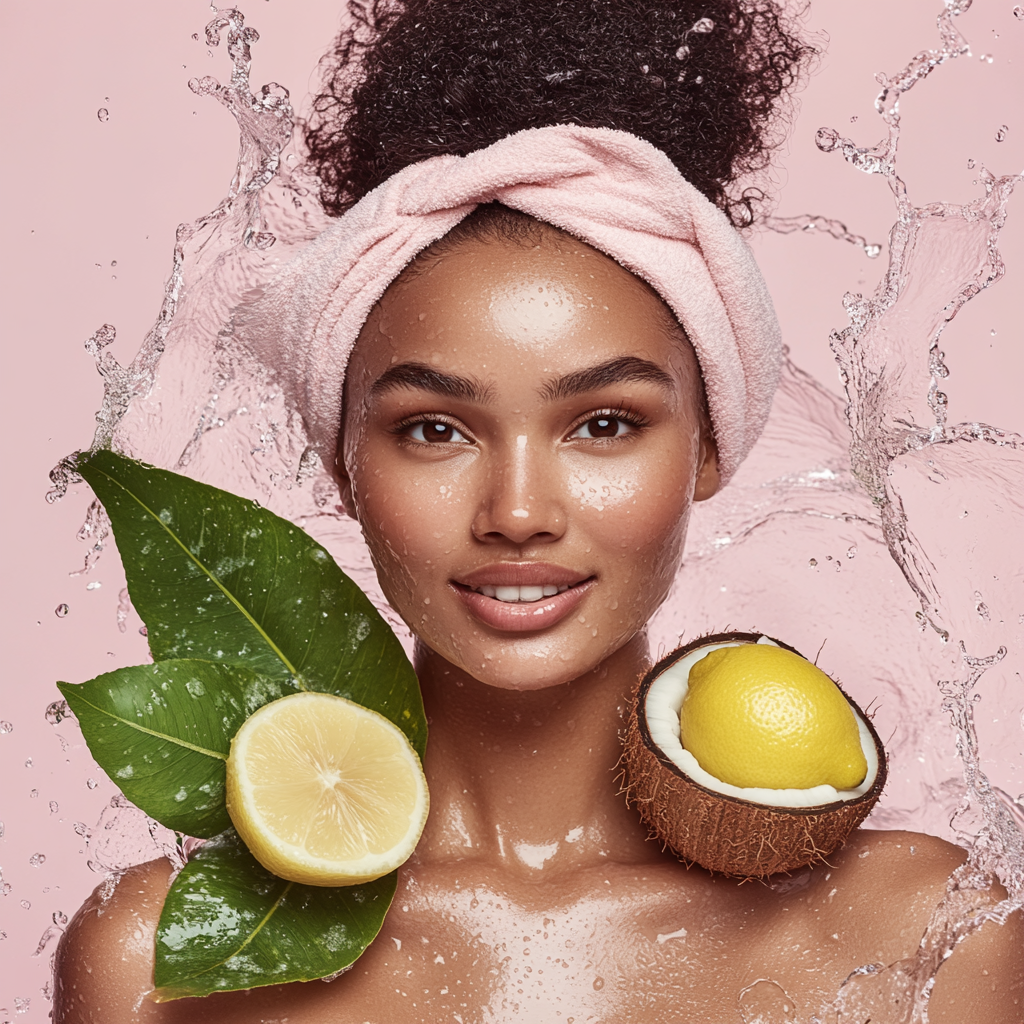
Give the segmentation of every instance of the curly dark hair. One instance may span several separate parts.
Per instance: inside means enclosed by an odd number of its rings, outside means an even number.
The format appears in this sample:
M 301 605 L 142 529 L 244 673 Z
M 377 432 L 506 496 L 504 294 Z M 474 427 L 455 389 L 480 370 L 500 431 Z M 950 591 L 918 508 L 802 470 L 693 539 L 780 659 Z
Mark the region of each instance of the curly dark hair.
M 349 0 L 350 23 L 327 56 L 327 75 L 305 135 L 310 165 L 321 181 L 321 199 L 327 212 L 337 216 L 399 169 L 433 155 L 469 153 L 521 129 L 566 123 L 626 130 L 662 148 L 688 180 L 739 225 L 750 223 L 763 192 L 736 184 L 767 165 L 779 137 L 775 125 L 779 110 L 813 52 L 774 0 Z

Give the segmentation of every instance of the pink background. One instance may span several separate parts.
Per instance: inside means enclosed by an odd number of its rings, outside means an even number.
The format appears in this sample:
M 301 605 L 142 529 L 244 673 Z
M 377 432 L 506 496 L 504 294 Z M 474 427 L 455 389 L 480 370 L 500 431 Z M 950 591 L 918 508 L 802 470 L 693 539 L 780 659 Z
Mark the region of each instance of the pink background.
M 212 100 L 195 98 L 185 86 L 191 76 L 229 74 L 226 53 L 207 50 L 202 31 L 212 11 L 197 0 L 152 0 L 144 5 L 108 0 L 43 5 L 11 0 L 0 15 L 0 38 L 8 97 L 3 272 L 7 395 L 4 416 L 4 670 L 0 693 L 0 719 L 14 728 L 0 734 L 0 867 L 9 890 L 0 901 L 0 1020 L 45 1021 L 49 1006 L 44 992 L 53 939 L 37 958 L 31 955 L 55 912 L 71 915 L 99 878 L 88 869 L 74 822 L 93 826 L 115 790 L 93 763 L 72 722 L 53 728 L 43 718 L 58 678 L 76 682 L 146 657 L 134 612 L 121 634 L 114 618 L 123 577 L 112 551 L 86 576 L 70 576 L 82 563 L 87 546 L 74 539 L 90 497 L 82 486 L 55 507 L 44 502 L 48 470 L 63 454 L 88 445 L 102 386 L 81 343 L 103 322 L 117 326 L 116 357 L 127 363 L 157 311 L 177 223 L 206 213 L 223 195 L 234 167 L 236 135 L 230 116 Z M 881 135 L 873 106 L 876 70 L 896 71 L 917 51 L 934 45 L 938 0 L 818 0 L 807 18 L 826 52 L 801 101 L 800 115 L 776 173 L 779 215 L 818 214 L 841 219 L 869 241 L 884 242 L 894 211 L 885 182 L 861 174 L 813 145 L 814 129 L 827 124 L 867 145 Z M 1002 174 L 1024 167 L 1024 125 L 1015 114 L 1024 91 L 1024 22 L 1014 18 L 1010 0 L 979 0 L 960 23 L 973 53 L 940 70 L 905 98 L 901 166 L 914 202 L 966 202 L 980 193 L 968 157 Z M 1024 234 L 1013 202 L 1003 238 L 1007 278 L 967 306 L 945 334 L 951 421 L 978 419 L 1009 429 L 1024 430 L 1018 295 L 1024 283 Z M 886 262 L 822 235 L 764 235 L 754 241 L 796 362 L 838 392 L 839 384 L 827 341 L 829 329 L 845 325 L 841 294 L 873 288 Z M 254 49 L 253 82 L 280 81 L 301 110 L 315 76 L 316 61 L 340 23 L 338 0 L 252 0 L 240 5 L 263 38 Z M 16 1015 L 15 998 L 32 1000 L 25 1015 Z M 1005 142 L 994 141 L 1002 124 L 1010 126 Z M 62 619 L 53 610 L 64 601 L 71 611 Z M 28 862 L 38 852 L 47 858 L 38 868 Z

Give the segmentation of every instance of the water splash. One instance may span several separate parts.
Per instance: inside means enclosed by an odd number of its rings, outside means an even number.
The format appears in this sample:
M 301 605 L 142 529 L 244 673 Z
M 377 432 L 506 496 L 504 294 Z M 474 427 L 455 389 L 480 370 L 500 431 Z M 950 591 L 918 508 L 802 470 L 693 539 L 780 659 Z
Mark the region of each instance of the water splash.
M 294 120 L 287 90 L 271 82 L 254 95 L 249 87 L 250 46 L 260 38 L 254 29 L 245 26 L 244 15 L 235 9 L 219 12 L 206 28 L 207 44 L 216 48 L 225 33 L 232 71 L 229 85 L 223 86 L 210 76 L 188 83 L 197 95 L 212 95 L 232 113 L 240 127 L 240 149 L 235 173 L 224 199 L 214 210 L 190 224 L 180 224 L 177 230 L 171 268 L 158 317 L 131 363 L 123 368 L 106 349 L 117 336 L 112 325 L 103 325 L 86 343 L 105 385 L 93 440 L 92 450 L 130 440 L 115 437 L 132 402 L 150 397 L 175 318 L 190 292 L 201 292 L 206 277 L 222 275 L 226 264 L 240 257 L 239 249 L 261 252 L 274 244 L 274 235 L 264 229 L 259 194 L 279 170 L 282 153 L 291 136 Z M 69 456 L 50 472 L 53 487 L 46 496 L 50 503 L 61 499 L 70 484 L 78 482 L 74 456 Z M 224 312 L 222 302 L 207 312 Z

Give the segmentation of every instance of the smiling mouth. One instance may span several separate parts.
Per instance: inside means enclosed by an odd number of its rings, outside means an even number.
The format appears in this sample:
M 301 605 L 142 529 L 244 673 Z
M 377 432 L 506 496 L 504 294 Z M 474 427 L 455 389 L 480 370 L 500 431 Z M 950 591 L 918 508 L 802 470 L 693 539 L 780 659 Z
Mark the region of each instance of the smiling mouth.
M 571 584 L 505 585 L 487 585 L 473 586 L 453 581 L 456 588 L 465 592 L 478 594 L 505 604 L 531 604 L 560 595 L 592 581 L 595 577 L 591 576 Z
M 533 603 L 565 592 L 570 589 L 569 585 L 559 585 L 549 584 L 541 586 L 484 586 L 469 588 L 486 597 L 492 598 L 505 603 Z

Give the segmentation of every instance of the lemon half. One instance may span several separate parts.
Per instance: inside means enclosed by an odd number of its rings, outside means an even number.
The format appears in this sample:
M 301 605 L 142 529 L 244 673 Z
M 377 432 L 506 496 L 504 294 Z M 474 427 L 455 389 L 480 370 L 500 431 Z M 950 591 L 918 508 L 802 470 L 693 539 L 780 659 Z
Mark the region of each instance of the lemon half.
M 857 721 L 846 697 L 826 674 L 799 655 L 772 644 L 745 644 L 714 650 L 692 666 L 680 713 L 681 745 L 695 757 L 700 767 L 721 781 L 734 786 L 773 789 L 807 789 L 827 784 L 838 790 L 852 790 L 865 779 L 868 767 L 860 740 Z
M 233 739 L 227 763 L 226 803 L 233 825 L 255 858 L 268 870 L 287 880 L 320 886 L 342 886 L 371 881 L 399 867 L 413 852 L 424 828 L 429 806 L 428 789 L 419 758 L 402 731 L 383 716 L 336 695 L 307 692 L 292 694 L 265 705 L 246 720 Z

